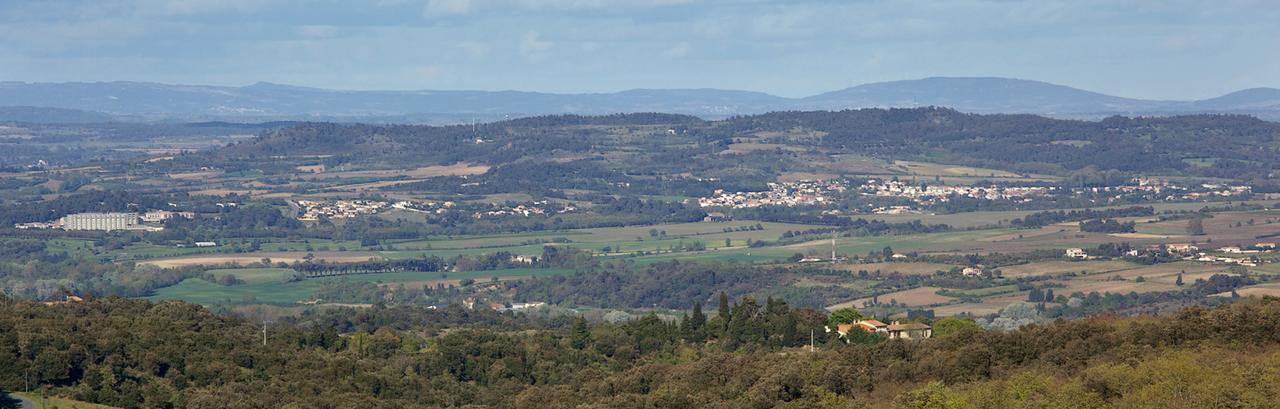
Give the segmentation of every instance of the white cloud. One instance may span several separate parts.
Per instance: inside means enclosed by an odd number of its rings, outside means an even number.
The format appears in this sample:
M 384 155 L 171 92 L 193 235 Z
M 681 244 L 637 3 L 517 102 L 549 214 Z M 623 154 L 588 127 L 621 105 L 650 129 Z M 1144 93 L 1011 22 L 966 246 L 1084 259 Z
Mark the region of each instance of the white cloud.
M 300 36 L 310 38 L 330 38 L 337 34 L 337 28 L 333 26 L 321 25 L 305 25 L 297 27 L 296 31 Z
M 694 3 L 696 0 L 426 0 L 423 16 L 427 18 L 435 18 L 468 15 L 480 15 L 484 12 L 495 12 L 499 14 L 510 14 L 524 12 L 537 12 L 594 11 L 624 9 L 638 9 L 667 7 Z
M 541 39 L 540 33 L 533 31 L 529 31 L 522 36 L 519 45 L 519 53 L 529 59 L 540 59 L 545 57 L 545 53 L 553 47 L 555 43 Z
M 694 0 L 513 0 L 512 3 L 527 9 L 538 10 L 579 10 L 600 9 L 608 7 L 661 7 L 694 3 Z
M 468 57 L 477 58 L 485 57 L 488 53 L 490 47 L 486 43 L 471 41 L 464 41 L 457 44 L 457 47 L 461 49 Z
M 426 66 L 420 67 L 413 73 L 417 78 L 419 80 L 426 80 L 428 81 L 438 79 L 441 75 L 443 71 L 442 68 L 436 65 L 430 65 Z
M 476 3 L 472 0 L 427 0 L 423 13 L 424 17 L 436 17 L 462 15 L 472 12 Z
M 147 16 L 183 16 L 222 12 L 233 12 L 246 13 L 259 11 L 271 6 L 274 1 L 268 0 L 139 0 L 135 5 L 136 14 Z
M 692 50 L 692 45 L 687 42 L 681 42 L 669 48 L 664 51 L 663 55 L 672 59 L 679 59 L 688 56 Z

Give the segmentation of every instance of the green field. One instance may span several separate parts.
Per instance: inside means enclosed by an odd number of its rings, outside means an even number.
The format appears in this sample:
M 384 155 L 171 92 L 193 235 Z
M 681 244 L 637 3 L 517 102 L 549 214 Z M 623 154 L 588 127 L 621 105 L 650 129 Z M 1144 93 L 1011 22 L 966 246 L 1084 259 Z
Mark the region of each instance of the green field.
M 540 255 L 547 242 L 614 256 L 629 255 L 639 252 L 662 253 L 668 258 L 674 255 L 700 257 L 695 253 L 682 252 L 677 249 L 700 243 L 708 249 L 745 249 L 749 240 L 776 240 L 787 230 L 805 230 L 821 227 L 810 225 L 748 221 L 732 221 L 720 223 L 695 222 L 659 225 L 599 228 L 512 234 L 431 237 L 420 239 L 387 241 L 378 246 L 360 246 L 359 241 L 303 240 L 276 240 L 262 243 L 260 252 L 295 252 L 348 250 L 353 251 L 374 251 L 386 259 L 401 259 L 435 256 L 446 258 L 469 254 L 485 254 L 503 251 L 521 255 Z M 118 259 L 154 259 L 200 254 L 223 254 L 219 250 L 229 248 L 204 249 L 167 247 L 140 244 L 110 253 Z M 754 230 L 741 230 L 759 225 L 764 229 Z M 256 253 L 236 253 L 237 256 L 250 256 Z M 651 229 L 656 232 L 656 236 L 650 234 Z
M 844 237 L 836 239 L 836 249 L 839 254 L 847 256 L 863 256 L 870 252 L 880 252 L 886 247 L 891 247 L 895 252 L 902 253 L 917 251 L 946 251 L 959 246 L 972 244 L 976 239 L 1013 230 L 982 230 L 910 235 L 855 237 Z M 829 257 L 831 249 L 830 240 L 817 240 L 784 246 L 752 248 L 736 248 L 689 253 L 675 253 L 644 256 L 630 258 L 641 264 L 666 261 L 674 259 L 687 260 L 708 260 L 731 261 L 754 263 L 759 262 L 771 262 L 783 260 L 797 253 Z
M 984 297 L 1001 294 L 1014 292 L 1018 291 L 1018 285 L 1003 285 L 1005 286 L 1000 286 L 967 290 L 961 290 L 955 291 L 955 293 L 975 297 Z
M 521 254 L 537 254 L 541 252 L 542 244 L 528 244 L 538 240 L 568 239 L 567 246 L 598 251 L 609 246 L 612 253 L 630 253 L 638 251 L 659 251 L 683 243 L 687 245 L 699 240 L 709 248 L 725 247 L 725 239 L 729 239 L 731 247 L 745 246 L 747 240 L 775 240 L 787 230 L 804 230 L 820 227 L 810 225 L 746 221 L 732 221 L 721 223 L 705 223 L 699 222 L 659 225 L 580 229 L 576 230 L 504 235 L 466 236 L 390 242 L 397 250 L 430 250 L 430 254 L 451 255 L 460 253 L 435 252 L 439 250 L 468 250 L 463 253 L 476 253 L 475 249 L 489 250 L 482 252 L 505 251 Z M 764 230 L 723 232 L 725 228 L 736 229 L 758 225 L 762 226 Z M 658 230 L 659 236 L 650 236 L 650 230 Z
M 928 224 L 947 224 L 955 228 L 965 228 L 989 226 L 994 226 L 1003 223 L 1007 224 L 1011 220 L 1025 216 L 1040 211 L 1018 210 L 1016 211 L 986 211 L 945 214 L 860 215 L 856 216 L 870 220 L 880 220 L 888 222 L 907 222 L 918 220 Z M 1154 208 L 1157 213 L 1167 211 L 1193 211 L 1216 204 L 1200 202 L 1191 202 L 1187 203 L 1161 203 L 1115 206 L 1100 206 L 1093 209 L 1119 208 L 1133 206 L 1149 206 Z M 1275 201 L 1259 201 L 1237 202 L 1244 203 L 1269 205 Z M 1138 232 L 1145 232 L 1146 223 L 1137 223 Z M 1151 233 L 1155 234 L 1180 234 L 1184 231 Z M 1053 209 L 1067 211 L 1080 209 Z
M 266 281 L 271 269 L 227 269 L 218 271 L 224 274 L 248 270 L 254 270 L 263 281 L 251 282 L 246 279 L 243 285 L 225 286 L 194 278 L 185 280 L 176 285 L 156 290 L 154 295 L 145 298 L 153 300 L 180 300 L 206 305 L 229 304 L 252 304 L 295 305 L 302 301 L 311 300 L 318 289 L 326 283 L 354 283 L 403 284 L 447 280 L 471 279 L 481 281 L 493 278 L 524 277 L 542 277 L 569 274 L 572 270 L 560 269 L 517 269 L 463 272 L 404 272 L 356 275 L 314 279 L 286 283 L 279 281 Z

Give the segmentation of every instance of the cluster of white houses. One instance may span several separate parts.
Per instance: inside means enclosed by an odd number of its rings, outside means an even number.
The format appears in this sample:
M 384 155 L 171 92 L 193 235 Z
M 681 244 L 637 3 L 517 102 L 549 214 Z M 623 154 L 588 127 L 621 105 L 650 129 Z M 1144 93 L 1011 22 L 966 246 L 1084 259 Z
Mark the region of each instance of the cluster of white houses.
M 299 200 L 295 202 L 302 214 L 296 218 L 301 221 L 317 221 L 323 218 L 332 219 L 345 219 L 374 214 L 393 209 L 418 213 L 441 215 L 459 210 L 460 205 L 451 201 L 423 201 L 419 202 L 399 201 L 394 203 L 372 200 L 353 200 L 321 201 Z M 472 217 L 478 219 L 489 217 L 502 217 L 515 215 L 526 216 L 573 212 L 577 210 L 575 206 L 567 204 L 557 207 L 544 200 L 524 203 L 490 204 L 483 210 L 473 212 Z
M 351 218 L 361 215 L 374 214 L 388 207 L 388 203 L 380 201 L 362 200 L 340 200 L 332 202 L 322 202 L 306 200 L 298 200 L 296 203 L 302 213 L 297 220 L 304 221 L 317 221 L 322 218 L 337 219 Z
M 1050 186 L 1011 186 L 997 185 L 975 186 L 934 184 L 874 178 L 863 180 L 805 180 L 793 182 L 769 183 L 768 191 L 730 192 L 719 189 L 711 196 L 698 198 L 700 207 L 747 208 L 766 206 L 827 206 L 835 204 L 843 192 L 852 189 L 865 196 L 908 199 L 915 203 L 910 206 L 877 207 L 873 212 L 879 214 L 897 214 L 917 212 L 916 207 L 948 202 L 955 198 L 967 198 L 991 200 L 1005 200 L 1024 203 L 1048 196 L 1076 196 L 1085 195 L 1126 196 L 1139 195 L 1149 199 L 1165 201 L 1178 200 L 1201 200 L 1209 198 L 1242 196 L 1252 193 L 1249 186 L 1206 184 L 1194 186 L 1178 186 L 1163 180 L 1151 179 L 1134 179 L 1130 183 L 1118 186 L 1070 188 Z M 828 214 L 840 214 L 838 210 Z
M 825 181 L 803 180 L 802 181 L 778 183 L 768 183 L 769 190 L 760 192 L 727 192 L 722 189 L 715 190 L 713 196 L 699 198 L 698 202 L 701 207 L 751 208 L 763 206 L 782 206 L 787 207 L 807 205 L 822 205 L 835 202 L 833 196 L 848 189 L 845 181 Z
M 1215 263 L 1234 264 L 1245 266 L 1257 266 L 1257 259 L 1250 255 L 1259 253 L 1275 251 L 1278 247 L 1277 243 L 1269 242 L 1260 242 L 1248 247 L 1232 246 L 1225 246 L 1217 248 L 1214 252 L 1225 254 L 1241 255 L 1239 256 L 1217 256 L 1201 251 L 1196 245 L 1183 243 L 1164 245 L 1164 249 L 1170 253 L 1183 255 L 1184 260 Z M 1071 259 L 1085 260 L 1093 258 L 1082 248 L 1070 248 L 1065 250 L 1064 256 Z M 1132 256 L 1137 256 L 1141 254 L 1140 250 L 1132 249 L 1125 255 Z M 1158 250 L 1160 246 L 1152 246 L 1147 250 L 1152 251 Z
M 947 202 L 952 197 L 961 197 L 994 200 L 1012 200 L 1029 201 L 1031 197 L 1049 194 L 1057 189 L 1053 187 L 1031 186 L 1024 187 L 1018 186 L 966 186 L 924 185 L 914 184 L 893 180 L 882 180 L 872 179 L 860 186 L 860 190 L 867 195 L 886 197 L 899 197 L 911 199 L 922 204 L 937 202 Z

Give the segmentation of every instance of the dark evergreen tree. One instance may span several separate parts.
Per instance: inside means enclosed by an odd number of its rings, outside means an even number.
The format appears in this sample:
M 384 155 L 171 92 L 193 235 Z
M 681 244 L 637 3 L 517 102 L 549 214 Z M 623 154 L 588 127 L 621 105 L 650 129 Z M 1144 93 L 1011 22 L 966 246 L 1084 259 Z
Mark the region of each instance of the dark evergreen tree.
M 580 350 L 585 349 L 590 340 L 590 334 L 587 322 L 585 318 L 581 316 L 577 316 L 574 320 L 571 333 L 571 343 L 573 348 Z

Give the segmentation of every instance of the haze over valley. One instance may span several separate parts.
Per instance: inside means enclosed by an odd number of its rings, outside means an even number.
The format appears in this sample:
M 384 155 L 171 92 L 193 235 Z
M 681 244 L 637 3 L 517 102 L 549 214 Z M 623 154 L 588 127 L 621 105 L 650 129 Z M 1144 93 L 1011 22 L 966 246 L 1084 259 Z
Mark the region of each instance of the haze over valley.
M 263 83 L 240 87 L 227 87 L 125 82 L 91 83 L 0 83 L 0 118 L 13 107 L 70 109 L 83 112 L 48 111 L 46 117 L 7 115 L 12 120 L 77 122 L 90 115 L 125 121 L 214 121 L 254 122 L 286 120 L 321 120 L 347 122 L 459 123 L 529 116 L 561 114 L 597 115 L 619 113 L 654 112 L 687 114 L 711 119 L 776 111 L 875 108 L 948 107 L 971 113 L 1028 113 L 1064 118 L 1098 119 L 1113 115 L 1168 115 L 1202 113 L 1242 114 L 1280 120 L 1280 90 L 1273 88 L 1251 88 L 1204 100 L 1172 101 L 1125 98 L 1037 81 L 1001 78 L 935 77 L 925 79 L 872 83 L 800 98 L 788 98 L 752 91 L 705 89 L 639 89 L 597 94 L 560 94 L 520 91 L 419 90 L 415 91 L 343 91 Z
M 0 408 L 441 408 L 492 409 L 597 408 L 1280 408 L 1280 83 L 1280 8 L 1251 0 L 1130 2 L 981 0 L 860 2 L 747 0 L 385 0 L 355 3 L 294 0 L 15 0 L 0 2 L 0 266 Z

